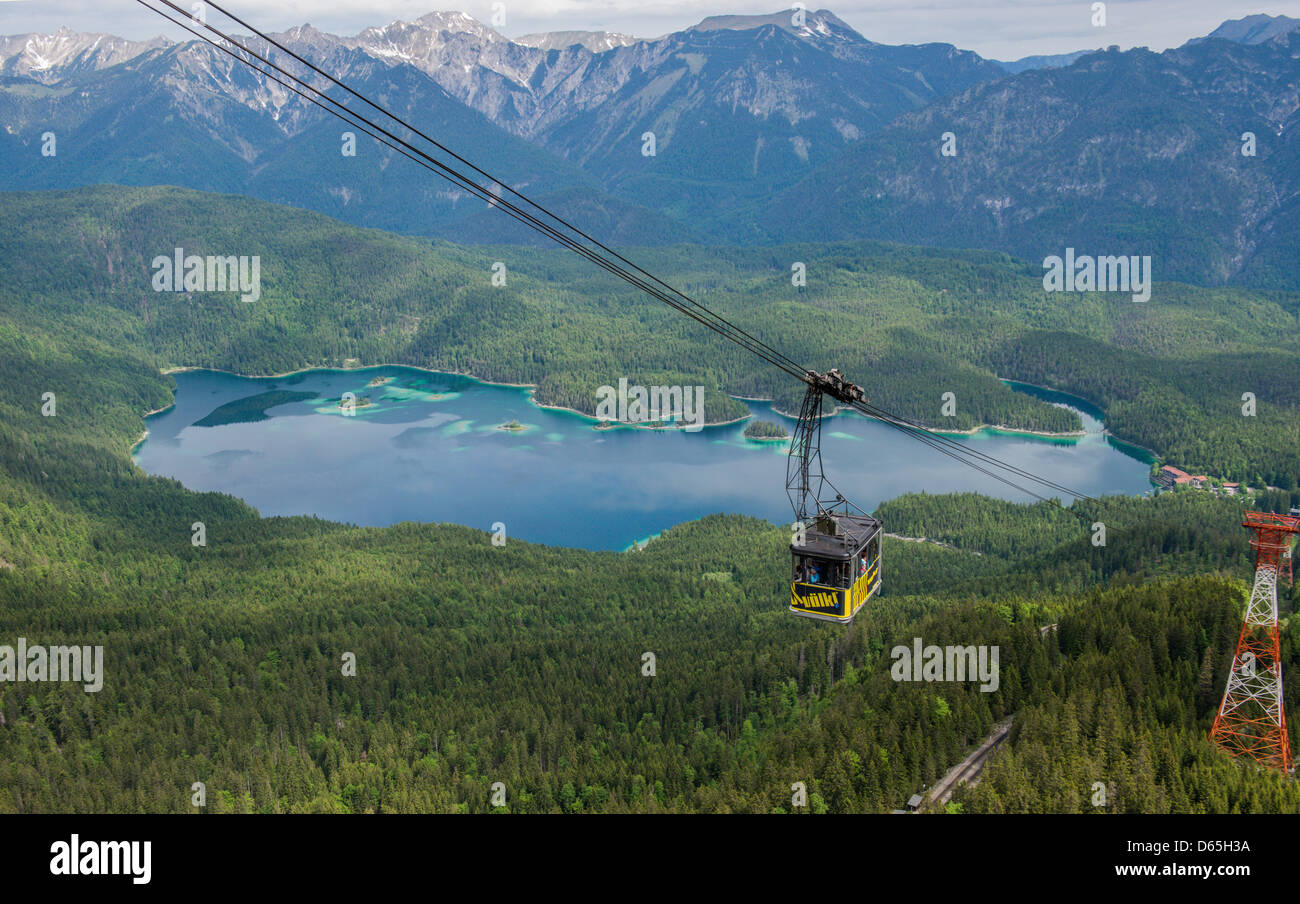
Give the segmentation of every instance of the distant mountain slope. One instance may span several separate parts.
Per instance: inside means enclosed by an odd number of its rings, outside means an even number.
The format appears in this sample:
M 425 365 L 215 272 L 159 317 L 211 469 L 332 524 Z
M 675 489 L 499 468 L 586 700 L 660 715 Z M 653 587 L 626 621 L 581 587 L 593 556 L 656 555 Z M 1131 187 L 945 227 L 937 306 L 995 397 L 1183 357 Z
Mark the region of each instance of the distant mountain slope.
M 236 192 L 325 213 L 358 225 L 426 235 L 460 235 L 459 221 L 487 209 L 482 202 L 279 86 L 262 79 L 223 53 L 194 42 L 149 51 L 122 65 L 65 75 L 55 86 L 35 86 L 25 78 L 0 82 L 0 119 L 7 127 L 0 135 L 0 187 L 30 189 L 59 188 L 99 183 L 179 185 L 209 191 Z M 590 204 L 610 204 L 625 212 L 606 235 L 610 240 L 648 244 L 691 236 L 690 231 L 634 204 L 610 199 L 592 178 L 542 148 L 509 133 L 455 99 L 414 66 L 391 66 L 362 51 L 331 44 L 318 57 L 366 95 L 387 97 L 398 115 L 431 125 L 454 148 L 466 149 L 498 176 L 523 190 L 547 193 L 582 191 Z M 55 157 L 42 156 L 42 134 L 52 129 L 57 141 Z M 356 135 L 356 156 L 343 156 L 343 132 Z M 473 234 L 495 237 L 478 226 Z M 510 225 L 504 216 L 491 222 Z
M 1013 61 L 995 61 L 1010 73 L 1017 73 L 1032 69 L 1055 68 L 1060 68 L 1070 65 L 1080 58 L 1089 54 L 1102 51 L 1098 50 L 1082 50 L 1074 52 L 1050 55 L 1039 55 L 1029 56 Z
M 1300 19 L 1294 19 L 1284 16 L 1273 16 L 1258 14 L 1224 22 L 1207 36 L 1193 38 L 1186 42 L 1189 46 L 1213 39 L 1222 39 L 1245 44 L 1262 43 L 1300 28 Z M 1095 50 L 1082 50 L 1069 53 L 1029 56 L 1013 61 L 996 61 L 1010 73 L 1019 73 L 1030 69 L 1059 68 L 1070 65 L 1080 58 L 1092 53 L 1103 52 L 1105 47 Z
M 0 37 L 0 75 L 30 78 L 48 84 L 76 73 L 97 70 L 128 61 L 148 51 L 168 46 L 172 42 L 160 37 L 144 41 L 131 41 L 103 34 L 86 34 L 74 32 L 65 27 L 52 34 L 28 34 Z
M 638 245 L 699 238 L 749 243 L 862 238 L 1005 250 L 1035 261 L 1071 245 L 1107 253 L 1150 253 L 1160 277 L 1206 282 L 1244 281 L 1263 286 L 1297 286 L 1300 171 L 1295 136 L 1297 65 L 1295 19 L 1258 17 L 1223 23 L 1211 39 L 1157 55 L 1143 49 L 1087 53 L 1065 67 L 1054 57 L 999 64 L 944 44 L 896 47 L 872 43 L 827 10 L 708 18 L 691 28 L 647 42 L 559 33 L 534 37 L 541 47 L 513 41 L 463 13 L 435 13 L 342 37 L 301 25 L 279 38 L 522 190 L 561 205 L 610 242 Z M 92 183 L 167 184 L 250 195 L 320 211 L 354 224 L 466 241 L 529 242 L 533 237 L 417 166 L 359 137 L 357 158 L 340 154 L 342 124 L 205 45 L 130 41 L 67 32 L 0 40 L 0 189 L 44 189 Z M 958 137 L 958 156 L 940 157 L 939 138 L 950 130 Z M 42 135 L 53 130 L 59 155 L 42 157 Z M 1240 155 L 1244 132 L 1256 134 L 1257 157 Z M 1036 67 L 1008 76 L 1003 65 Z
M 1246 44 L 1254 44 L 1266 42 L 1280 35 L 1287 34 L 1300 28 L 1300 19 L 1295 19 L 1280 15 L 1272 16 L 1260 14 L 1244 17 L 1240 19 L 1226 21 L 1207 37 L 1194 39 L 1187 43 L 1198 43 L 1210 39 L 1218 38 Z
M 599 53 L 617 47 L 630 45 L 640 40 L 625 34 L 601 31 L 562 31 L 528 34 L 513 39 L 515 43 L 546 50 L 561 50 L 578 44 L 593 53 Z
M 871 43 L 828 12 L 819 11 L 795 28 L 790 13 L 716 20 L 654 41 L 639 41 L 595 53 L 581 42 L 550 50 L 514 42 L 462 13 L 437 13 L 339 38 L 306 25 L 283 32 L 278 39 L 371 96 L 386 98 L 411 120 L 511 183 L 542 194 L 584 192 L 583 208 L 601 207 L 597 220 L 627 224 L 609 240 L 644 243 L 663 228 L 635 226 L 626 211 L 650 206 L 679 237 L 694 234 L 673 224 L 701 222 L 714 207 L 756 200 L 792 182 L 896 116 L 1003 74 L 996 65 L 948 45 L 893 47 Z M 341 126 L 278 86 L 268 85 L 213 48 L 196 43 L 151 46 L 115 66 L 109 64 L 139 47 L 87 55 L 102 37 L 67 34 L 44 70 L 13 40 L 0 61 L 16 77 L 0 85 L 0 116 L 8 127 L 1 139 L 0 187 L 16 189 L 63 187 L 97 181 L 174 183 L 205 190 L 239 191 L 328 213 L 358 224 L 415 233 L 459 235 L 466 199 L 427 179 L 417 167 L 380 155 L 377 167 L 338 154 Z M 60 154 L 52 160 L 39 156 L 40 136 L 55 122 Z
M 871 44 L 833 20 L 808 16 L 813 28 L 795 31 L 776 25 L 691 29 L 653 43 L 639 43 L 594 57 L 584 71 L 582 85 L 563 107 L 547 113 L 537 128 L 540 143 L 598 175 L 616 193 L 686 217 L 763 194 L 828 160 L 849 143 L 887 124 L 901 113 L 1000 74 L 990 63 L 946 45 L 899 48 Z M 655 135 L 654 156 L 645 155 L 646 134 Z
M 349 47 L 395 64 L 407 64 L 422 71 L 453 97 L 509 130 L 582 167 L 611 193 L 690 220 L 716 205 L 756 197 L 790 182 L 862 136 L 880 128 L 900 114 L 1003 74 L 999 66 L 947 45 L 893 47 L 871 43 L 828 11 L 807 12 L 797 27 L 789 10 L 766 16 L 711 17 L 692 28 L 650 41 L 635 41 L 594 54 L 583 42 L 541 49 L 514 42 L 462 14 L 432 13 L 413 22 L 369 29 L 352 38 L 335 38 L 305 27 L 279 36 L 290 44 L 329 56 L 334 47 Z M 643 136 L 655 134 L 652 156 Z
M 1264 285 L 1296 285 L 1300 250 L 1295 227 L 1300 220 L 1300 98 L 1300 34 L 1292 33 L 1257 46 L 1211 41 L 1157 54 L 1140 50 L 1093 54 L 1064 69 L 1032 70 L 972 90 L 904 117 L 879 134 L 868 137 L 764 206 L 752 219 L 733 218 L 732 234 L 776 240 L 866 237 L 926 244 L 1004 249 L 1034 262 L 1073 246 L 1082 253 L 1151 255 L 1158 277 L 1214 283 L 1236 280 Z M 948 131 L 956 136 L 958 156 L 941 156 L 941 138 Z M 1243 133 L 1255 133 L 1257 156 L 1243 156 Z

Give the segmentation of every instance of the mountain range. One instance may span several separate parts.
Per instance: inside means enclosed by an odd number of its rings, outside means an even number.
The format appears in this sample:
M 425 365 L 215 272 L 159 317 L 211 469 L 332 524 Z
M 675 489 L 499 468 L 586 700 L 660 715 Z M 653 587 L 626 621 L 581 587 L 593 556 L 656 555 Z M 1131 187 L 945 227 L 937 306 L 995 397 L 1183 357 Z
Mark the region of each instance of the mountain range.
M 1217 38 L 1248 44 L 1263 43 L 1300 28 L 1300 20 L 1281 15 L 1275 16 L 1257 14 L 1225 22 L 1206 38 L 1195 38 L 1187 43 L 1199 43 L 1205 40 Z
M 1113 49 L 999 63 L 946 44 L 892 46 L 871 42 L 826 9 L 794 22 L 790 14 L 709 17 L 691 28 L 651 40 L 601 32 L 561 32 L 510 39 L 462 13 L 438 13 L 338 37 L 304 24 L 274 37 L 515 186 L 617 244 L 656 244 L 681 241 L 770 242 L 866 237 L 939 245 L 990 247 L 1038 260 L 1069 242 L 1107 252 L 1157 255 L 1163 278 L 1291 284 L 1299 171 L 1294 140 L 1299 20 L 1257 15 L 1225 24 L 1206 38 L 1163 53 Z M 164 184 L 252 196 L 315 210 L 358 225 L 473 242 L 530 242 L 530 233 L 359 133 L 355 157 L 342 154 L 344 125 L 281 86 L 264 80 L 215 47 L 198 42 L 132 41 L 67 32 L 0 38 L 0 189 L 47 189 L 97 183 Z M 939 138 L 950 130 L 957 138 L 957 156 L 941 156 Z M 1244 132 L 1256 134 L 1256 157 L 1239 153 Z M 58 140 L 55 157 L 40 154 L 47 131 Z
M 1288 32 L 1259 45 L 1208 41 L 1157 54 L 1143 50 L 1091 54 L 1064 68 L 1034 70 L 978 87 L 900 118 L 883 131 L 868 136 L 758 209 L 749 227 L 764 240 L 870 238 L 929 245 L 996 248 L 1038 262 L 1071 246 L 1100 255 L 1151 255 L 1163 278 L 1215 283 L 1231 282 L 1294 286 L 1300 222 L 1300 91 L 1300 33 Z M 955 136 L 955 156 L 942 155 L 940 135 Z

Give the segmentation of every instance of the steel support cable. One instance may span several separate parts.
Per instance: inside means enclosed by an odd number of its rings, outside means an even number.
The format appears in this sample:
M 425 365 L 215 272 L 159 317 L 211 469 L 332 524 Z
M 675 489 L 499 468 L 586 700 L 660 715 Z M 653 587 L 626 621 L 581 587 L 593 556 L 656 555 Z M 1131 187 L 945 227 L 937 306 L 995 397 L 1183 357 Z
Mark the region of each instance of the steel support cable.
M 864 401 L 859 409 L 863 412 L 884 419 L 893 420 L 911 429 L 922 432 L 943 443 L 972 456 L 1004 468 L 1012 472 L 1042 483 L 1047 486 L 1080 498 L 1091 498 L 1086 495 L 1061 484 L 1041 478 L 1034 474 L 988 454 L 972 448 L 904 416 L 895 414 Z
M 991 471 L 969 460 L 960 458 L 951 449 L 931 441 L 937 437 L 923 429 L 917 431 L 904 424 L 880 418 L 889 426 L 911 436 L 940 453 L 946 455 L 975 470 L 1040 501 L 1057 507 L 1087 524 L 1091 516 L 1064 505 L 1057 499 L 1044 496 L 1011 480 Z M 1101 502 L 1093 497 L 1070 490 L 1071 495 L 1094 502 Z M 878 417 L 874 412 L 871 416 Z
M 918 438 L 922 437 L 956 454 L 980 461 L 1062 493 L 1077 498 L 1095 501 L 1094 497 L 1072 488 L 1040 476 L 947 437 L 906 418 L 891 413 L 867 403 L 857 403 L 852 406 L 860 412 L 883 421 Z
M 1051 497 L 1046 497 L 1011 480 L 985 468 L 975 462 L 962 458 L 950 449 L 941 444 L 934 442 L 931 436 L 913 431 L 902 425 L 891 420 L 880 418 L 886 425 L 911 437 L 940 453 L 949 457 L 1012 488 L 1024 493 L 1044 502 L 1055 502 Z

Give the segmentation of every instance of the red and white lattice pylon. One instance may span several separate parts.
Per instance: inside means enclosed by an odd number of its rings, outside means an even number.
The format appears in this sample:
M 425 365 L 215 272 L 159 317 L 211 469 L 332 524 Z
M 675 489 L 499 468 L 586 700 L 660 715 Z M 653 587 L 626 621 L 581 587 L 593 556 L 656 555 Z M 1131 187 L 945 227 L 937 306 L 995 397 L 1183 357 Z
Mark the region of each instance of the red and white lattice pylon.
M 1282 555 L 1290 549 L 1291 535 L 1300 532 L 1300 518 L 1268 513 L 1249 512 L 1242 526 L 1257 532 L 1250 544 L 1257 550 L 1255 579 L 1223 699 L 1209 737 L 1231 755 L 1248 757 L 1265 766 L 1287 772 L 1293 771 L 1284 707 L 1278 626 L 1277 584 Z

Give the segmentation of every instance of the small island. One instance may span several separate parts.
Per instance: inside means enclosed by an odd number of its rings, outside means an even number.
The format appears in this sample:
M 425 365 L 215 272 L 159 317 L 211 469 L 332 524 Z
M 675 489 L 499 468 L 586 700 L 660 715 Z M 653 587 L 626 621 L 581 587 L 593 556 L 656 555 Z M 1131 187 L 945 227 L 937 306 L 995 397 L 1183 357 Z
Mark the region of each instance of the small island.
M 782 425 L 768 421 L 753 421 L 745 427 L 743 434 L 745 438 L 763 441 L 771 441 L 788 439 L 788 433 Z
M 390 376 L 377 376 L 370 380 L 367 385 L 370 387 L 376 387 L 381 386 L 393 381 L 394 378 Z
M 522 432 L 528 429 L 525 425 L 520 424 L 517 420 L 512 420 L 509 422 L 504 424 L 498 425 L 497 429 L 513 432 Z
M 196 427 L 212 427 L 240 423 L 249 423 L 267 420 L 270 416 L 265 413 L 269 408 L 292 403 L 305 401 L 314 398 L 314 393 L 273 390 L 229 402 L 219 407 L 192 425 Z
M 341 409 L 346 409 L 350 406 L 354 410 L 371 406 L 374 403 L 367 397 L 361 396 L 351 400 L 343 398 L 339 400 L 337 407 Z

